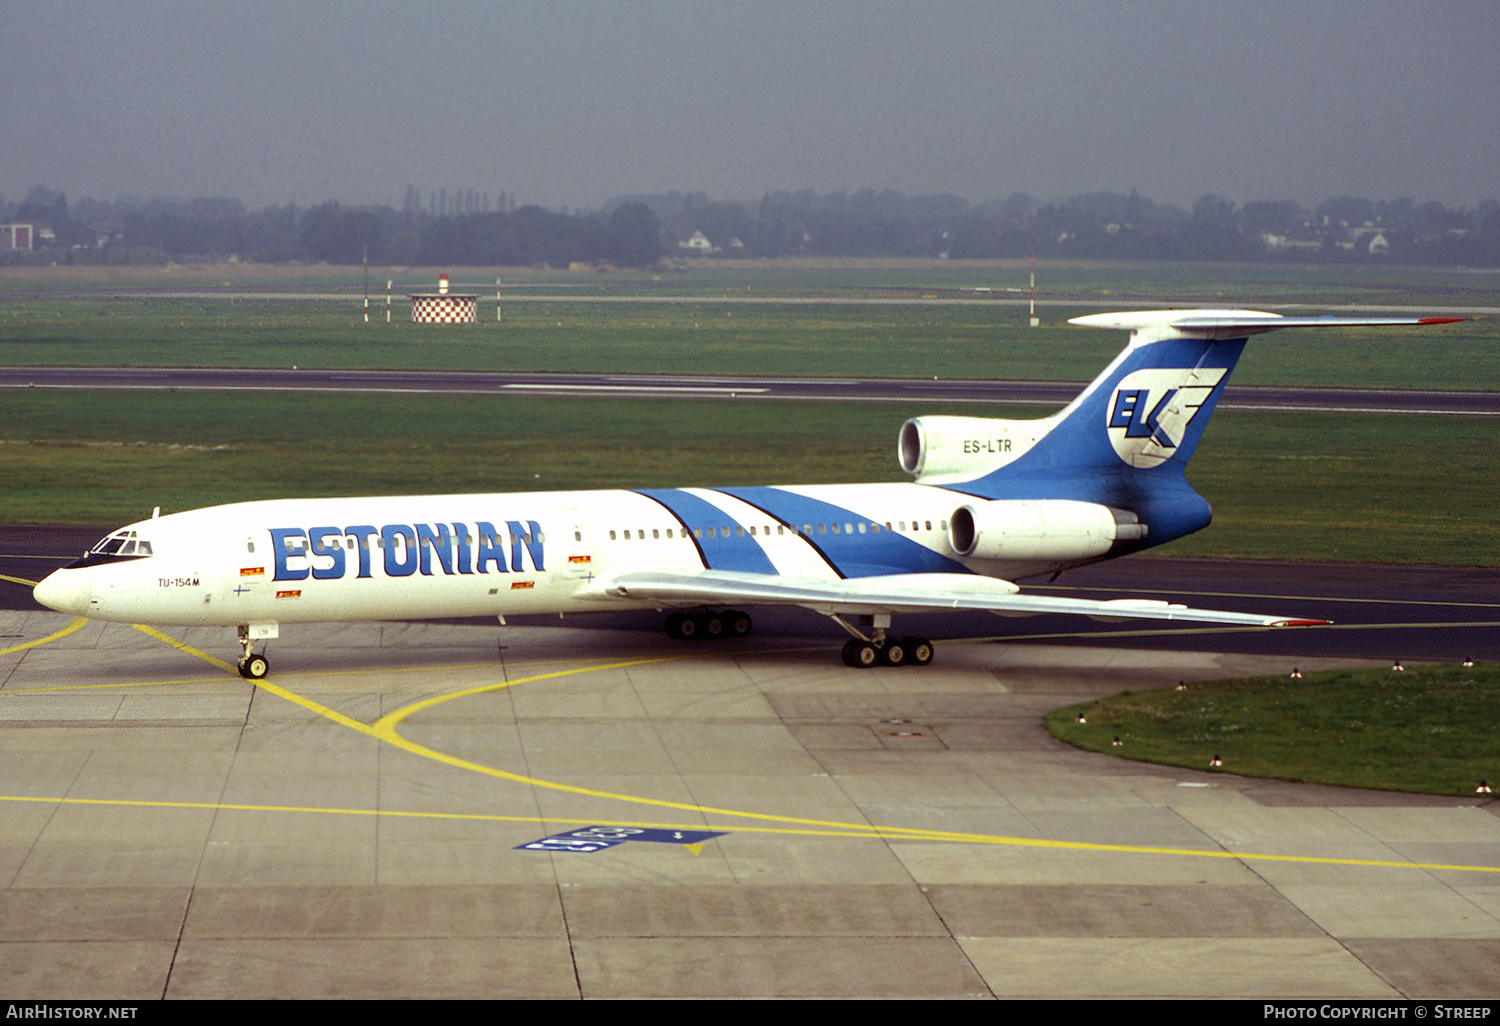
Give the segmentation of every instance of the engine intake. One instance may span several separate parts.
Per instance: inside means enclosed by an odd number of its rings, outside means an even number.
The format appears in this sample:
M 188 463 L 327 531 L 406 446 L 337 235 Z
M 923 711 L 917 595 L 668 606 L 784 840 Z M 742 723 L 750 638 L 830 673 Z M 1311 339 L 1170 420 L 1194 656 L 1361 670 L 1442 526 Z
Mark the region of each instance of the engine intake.
M 902 424 L 898 437 L 898 459 L 903 470 L 924 482 L 949 479 L 967 479 L 983 475 L 1014 460 L 1033 446 L 1050 428 L 1045 420 L 1011 420 L 965 417 L 931 416 L 911 419 Z

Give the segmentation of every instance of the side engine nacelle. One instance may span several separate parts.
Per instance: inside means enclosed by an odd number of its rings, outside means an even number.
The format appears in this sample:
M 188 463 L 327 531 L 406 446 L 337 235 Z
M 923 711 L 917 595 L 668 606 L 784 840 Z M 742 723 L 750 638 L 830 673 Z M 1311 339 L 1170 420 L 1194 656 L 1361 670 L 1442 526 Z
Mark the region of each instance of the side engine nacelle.
M 1060 561 L 1082 560 L 1104 555 L 1118 542 L 1144 539 L 1147 529 L 1133 513 L 1099 504 L 1072 500 L 997 500 L 967 504 L 959 508 L 949 517 L 949 541 L 953 550 L 962 556 L 985 559 Z
M 986 474 L 1014 460 L 1032 447 L 1051 428 L 1048 420 L 1014 420 L 945 416 L 927 416 L 908 420 L 902 425 L 898 438 L 898 458 L 902 469 L 923 483 L 969 480 Z

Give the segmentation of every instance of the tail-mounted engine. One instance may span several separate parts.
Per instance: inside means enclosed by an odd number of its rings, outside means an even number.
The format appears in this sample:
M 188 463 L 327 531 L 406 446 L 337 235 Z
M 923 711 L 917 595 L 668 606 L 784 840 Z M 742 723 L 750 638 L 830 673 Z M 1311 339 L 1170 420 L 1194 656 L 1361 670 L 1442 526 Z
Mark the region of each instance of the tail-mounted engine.
M 1095 503 L 1069 500 L 998 500 L 968 504 L 956 509 L 949 519 L 949 541 L 953 550 L 961 556 L 984 559 L 1063 561 L 1084 560 L 1104 555 L 1118 542 L 1141 540 L 1148 531 L 1134 513 Z
M 944 416 L 927 416 L 908 420 L 902 425 L 898 438 L 898 456 L 902 469 L 916 478 L 919 483 L 937 484 L 975 479 L 1009 463 L 1031 448 L 1051 427 L 1049 420 L 1013 420 Z

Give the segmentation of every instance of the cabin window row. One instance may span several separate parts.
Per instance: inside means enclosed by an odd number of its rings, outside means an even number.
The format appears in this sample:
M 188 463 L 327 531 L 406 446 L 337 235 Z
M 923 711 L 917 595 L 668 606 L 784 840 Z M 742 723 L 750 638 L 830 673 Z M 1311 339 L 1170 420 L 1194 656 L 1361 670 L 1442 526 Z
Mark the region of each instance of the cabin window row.
M 908 531 L 907 522 L 899 521 L 894 523 L 858 522 L 803 524 L 800 529 L 795 525 L 775 525 L 773 534 L 784 535 L 789 531 L 794 534 L 810 535 L 879 533 L 883 531 L 902 534 Z M 695 539 L 713 538 L 772 536 L 773 526 L 716 526 L 692 528 L 692 534 Z M 646 529 L 610 529 L 608 533 L 609 540 L 647 540 Z M 913 521 L 909 531 L 933 530 L 933 521 Z M 663 529 L 652 529 L 649 536 L 653 540 L 660 540 L 663 536 Z M 674 539 L 674 530 L 669 528 L 664 531 L 665 539 Z M 948 526 L 946 520 L 941 520 L 939 530 L 946 531 Z

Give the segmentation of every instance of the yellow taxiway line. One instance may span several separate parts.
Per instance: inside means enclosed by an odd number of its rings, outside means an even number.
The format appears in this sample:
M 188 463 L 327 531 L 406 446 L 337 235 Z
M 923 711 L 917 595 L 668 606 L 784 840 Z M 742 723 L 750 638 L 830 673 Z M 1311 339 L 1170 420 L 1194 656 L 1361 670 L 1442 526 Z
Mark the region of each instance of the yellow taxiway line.
M 541 673 L 515 680 L 466 689 L 413 702 L 368 725 L 263 679 L 254 685 L 340 725 L 423 758 L 468 771 L 525 785 L 626 803 L 690 812 L 703 816 L 786 824 L 782 827 L 710 824 L 708 828 L 747 832 L 842 837 L 876 837 L 887 840 L 936 841 L 1045 849 L 1368 867 L 1500 873 L 1500 866 L 1479 866 L 1191 849 L 1065 841 L 874 825 L 739 811 L 602 791 L 528 777 L 443 753 L 403 738 L 396 728 L 410 716 L 453 700 L 502 691 L 515 686 L 599 671 L 691 658 L 683 655 L 600 663 Z M 50 798 L 0 795 L 0 801 L 39 802 L 166 808 L 258 811 L 537 823 L 586 822 L 548 817 L 511 817 L 483 814 L 432 813 L 286 806 L 257 806 L 214 803 L 181 803 L 123 800 Z M 224 669 L 235 670 L 231 664 L 142 624 L 133 627 L 172 647 Z M 697 830 L 704 825 L 616 823 L 593 819 L 587 824 Z M 67 629 L 23 647 L 44 643 L 79 629 L 82 617 Z

